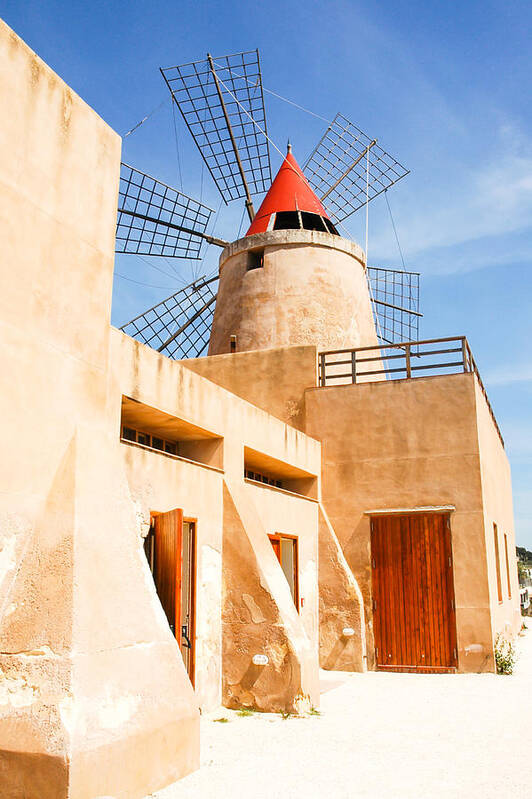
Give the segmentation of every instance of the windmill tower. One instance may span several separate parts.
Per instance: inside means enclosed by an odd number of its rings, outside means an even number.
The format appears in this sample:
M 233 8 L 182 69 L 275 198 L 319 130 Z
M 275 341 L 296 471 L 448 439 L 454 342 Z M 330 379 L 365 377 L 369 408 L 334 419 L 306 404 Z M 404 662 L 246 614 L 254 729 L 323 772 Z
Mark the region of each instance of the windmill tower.
M 209 355 L 229 352 L 231 338 L 239 351 L 270 348 L 298 344 L 312 344 L 323 350 L 378 345 L 365 270 L 364 253 L 357 244 L 339 236 L 327 212 L 306 180 L 289 146 L 288 152 L 245 237 L 227 246 L 219 259 L 220 281 L 209 346 Z
M 418 274 L 367 266 L 364 251 L 354 242 L 339 235 L 337 225 L 406 175 L 409 171 L 341 114 L 337 114 L 301 169 L 289 148 L 273 183 L 261 71 L 257 50 L 161 69 L 170 93 L 225 203 L 243 199 L 251 224 L 245 236 L 231 243 L 208 234 L 211 208 L 123 163 L 122 167 L 117 234 L 117 252 L 172 258 L 200 259 L 203 242 L 222 248 L 217 276 L 200 278 L 122 326 L 126 333 L 175 359 L 300 344 L 314 345 L 321 351 L 391 343 L 418 338 Z M 256 214 L 252 196 L 264 194 L 264 198 Z

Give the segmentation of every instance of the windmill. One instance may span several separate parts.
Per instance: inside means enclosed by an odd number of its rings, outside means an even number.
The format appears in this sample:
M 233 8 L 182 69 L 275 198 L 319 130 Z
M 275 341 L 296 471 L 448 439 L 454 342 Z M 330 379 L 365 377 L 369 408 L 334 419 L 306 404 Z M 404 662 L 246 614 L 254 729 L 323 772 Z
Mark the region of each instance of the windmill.
M 261 230 L 252 199 L 270 190 L 272 175 L 263 86 L 258 49 L 215 58 L 208 54 L 206 60 L 160 69 L 165 83 L 225 204 L 243 200 L 251 224 L 247 236 Z M 408 170 L 344 116 L 337 113 L 301 170 L 293 158 L 282 163 L 293 171 L 292 180 L 315 194 L 318 214 L 299 209 L 277 214 L 273 225 L 316 230 L 338 235 L 337 226 L 408 174 Z M 121 167 L 116 245 L 116 252 L 176 259 L 200 260 L 204 243 L 224 248 L 230 244 L 208 232 L 214 209 L 123 162 Z M 197 357 L 207 352 L 218 289 L 218 275 L 212 277 L 202 276 L 123 325 L 121 330 L 172 358 Z M 418 338 L 419 316 L 419 273 L 368 266 L 366 273 L 380 340 L 384 344 Z

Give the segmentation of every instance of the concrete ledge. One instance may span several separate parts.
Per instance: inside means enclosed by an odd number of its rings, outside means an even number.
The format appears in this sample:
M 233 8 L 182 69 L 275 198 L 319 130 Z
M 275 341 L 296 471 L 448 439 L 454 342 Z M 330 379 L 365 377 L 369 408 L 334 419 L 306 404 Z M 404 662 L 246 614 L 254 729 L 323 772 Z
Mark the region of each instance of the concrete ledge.
M 226 260 L 241 252 L 263 247 L 285 245 L 319 246 L 344 252 L 352 256 L 365 267 L 366 259 L 364 251 L 356 242 L 334 235 L 318 231 L 310 231 L 309 230 L 280 230 L 264 232 L 241 238 L 233 242 L 222 251 L 219 261 L 220 269 Z

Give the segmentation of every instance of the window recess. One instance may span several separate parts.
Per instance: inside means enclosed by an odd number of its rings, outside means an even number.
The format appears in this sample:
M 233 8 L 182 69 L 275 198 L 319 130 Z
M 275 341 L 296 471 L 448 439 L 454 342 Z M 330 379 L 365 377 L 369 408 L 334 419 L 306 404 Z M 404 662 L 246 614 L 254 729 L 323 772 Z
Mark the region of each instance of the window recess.
M 223 438 L 176 417 L 127 397 L 122 397 L 121 440 L 125 443 L 133 443 L 167 455 L 176 456 L 220 469 L 223 468 Z
M 317 476 L 292 465 L 273 458 L 248 447 L 244 447 L 244 478 L 255 483 L 269 486 L 314 499 L 317 499 Z
M 248 251 L 247 256 L 247 262 L 246 267 L 248 271 L 259 268 L 262 268 L 264 265 L 264 249 L 258 250 Z

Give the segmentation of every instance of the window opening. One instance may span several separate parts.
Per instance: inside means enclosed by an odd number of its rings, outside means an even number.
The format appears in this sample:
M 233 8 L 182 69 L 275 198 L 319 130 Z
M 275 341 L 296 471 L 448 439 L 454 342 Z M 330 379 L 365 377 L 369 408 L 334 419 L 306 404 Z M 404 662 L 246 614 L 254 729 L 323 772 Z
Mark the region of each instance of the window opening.
M 252 480 L 270 485 L 279 488 L 283 487 L 281 480 L 275 478 L 262 473 L 252 471 L 245 469 L 245 475 L 246 479 Z
M 298 211 L 281 211 L 276 214 L 273 230 L 294 229 L 301 229 L 301 223 L 300 216 Z
M 302 224 L 303 229 L 310 230 L 315 230 L 323 232 L 329 232 L 326 227 L 324 219 L 320 215 L 307 212 L 301 212 Z
M 247 256 L 247 263 L 246 267 L 248 271 L 259 268 L 262 268 L 264 265 L 264 249 L 260 250 L 248 251 Z
M 334 235 L 340 235 L 337 230 L 333 223 L 328 219 L 323 218 L 323 220 L 329 232 Z
M 176 455 L 178 454 L 177 447 L 177 443 L 163 439 L 163 438 L 145 433 L 123 425 L 122 430 L 122 440 L 134 442 L 150 448 L 171 454 Z

